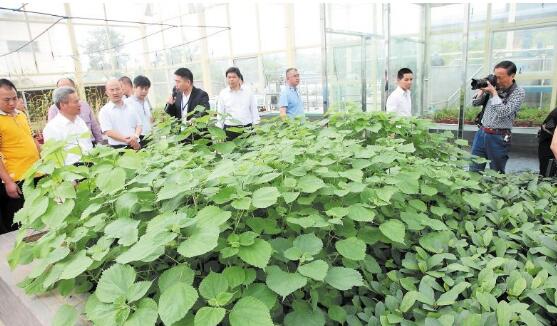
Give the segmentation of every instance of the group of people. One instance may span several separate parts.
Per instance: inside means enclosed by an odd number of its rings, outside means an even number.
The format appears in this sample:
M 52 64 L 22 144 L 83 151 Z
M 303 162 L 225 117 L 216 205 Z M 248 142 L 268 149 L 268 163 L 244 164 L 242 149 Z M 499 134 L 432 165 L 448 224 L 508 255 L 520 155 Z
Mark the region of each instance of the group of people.
M 479 129 L 476 133 L 472 145 L 472 154 L 489 160 L 490 168 L 501 173 L 505 173 L 512 136 L 511 130 L 515 119 L 525 97 L 525 90 L 517 85 L 514 78 L 517 71 L 516 65 L 510 61 L 502 61 L 494 67 L 493 74 L 496 79 L 496 85 L 492 85 L 488 80 L 486 87 L 478 89 L 473 98 L 472 102 L 473 106 L 481 106 L 482 110 L 477 119 Z M 548 116 L 543 123 L 538 134 L 539 145 L 538 149 L 539 165 L 540 174 L 544 176 L 555 176 L 557 172 L 557 133 L 555 133 L 555 127 L 557 123 L 557 107 Z M 411 90 L 413 79 L 413 72 L 408 68 L 403 68 L 398 71 L 397 78 L 397 87 L 388 97 L 386 103 L 386 111 L 401 116 L 412 117 Z M 485 170 L 486 164 L 473 162 L 468 170 L 477 172 Z
M 66 141 L 64 165 L 80 164 L 81 156 L 97 145 L 106 143 L 113 148 L 128 148 L 138 150 L 146 145 L 153 123 L 152 107 L 148 99 L 151 82 L 147 77 L 140 75 L 131 80 L 128 76 L 109 80 L 104 84 L 108 102 L 100 109 L 97 120 L 90 105 L 79 97 L 75 83 L 67 77 L 59 80 L 53 93 L 53 104 L 48 110 L 48 121 L 43 131 L 44 141 L 57 140 Z M 12 224 L 14 213 L 23 206 L 22 184 L 24 174 L 40 157 L 41 146 L 33 136 L 28 118 L 21 105 L 15 85 L 7 79 L 0 79 L 0 177 L 3 184 L 0 188 L 0 232 L 5 233 L 17 228 Z M 502 61 L 494 67 L 496 86 L 490 84 L 478 90 L 473 99 L 473 105 L 482 106 L 479 127 L 472 144 L 472 154 L 490 160 L 490 168 L 504 174 L 508 156 L 513 122 L 525 96 L 525 91 L 515 83 L 516 65 L 509 61 Z M 243 75 L 237 67 L 231 67 L 224 72 L 228 86 L 219 93 L 216 107 L 217 115 L 216 125 L 224 129 L 228 140 L 233 140 L 241 134 L 243 129 L 256 125 L 261 121 L 253 91 L 245 85 Z M 192 72 L 186 68 L 178 68 L 174 74 L 175 87 L 166 104 L 165 113 L 187 124 L 205 115 L 210 108 L 208 93 L 195 86 Z M 557 135 L 555 128 L 557 121 L 557 108 L 544 121 L 539 134 L 540 174 L 556 173 Z M 304 105 L 298 89 L 300 77 L 297 68 L 286 69 L 286 84 L 279 97 L 280 117 L 284 119 L 304 117 Z M 414 72 L 407 68 L 399 69 L 397 76 L 398 86 L 386 101 L 386 111 L 402 116 L 411 116 L 411 90 Z M 472 163 L 469 171 L 484 171 L 486 163 Z M 41 177 L 37 176 L 35 182 Z
M 43 131 L 44 142 L 54 140 L 66 142 L 64 165 L 79 165 L 82 156 L 87 153 L 95 146 L 105 143 L 114 148 L 128 148 L 138 150 L 145 146 L 154 123 L 152 107 L 148 99 L 151 82 L 147 77 L 140 75 L 132 80 L 125 76 L 118 79 L 109 79 L 105 85 L 105 91 L 108 101 L 99 111 L 97 119 L 90 105 L 79 97 L 74 81 L 68 78 L 63 78 L 58 81 L 52 94 L 53 104 L 48 110 L 47 123 Z M 13 224 L 14 214 L 23 207 L 24 199 L 21 191 L 25 172 L 40 159 L 41 144 L 34 138 L 27 114 L 21 102 L 15 85 L 9 79 L 0 79 L 0 178 L 2 182 L 0 189 L 0 234 L 15 230 L 17 226 Z M 219 93 L 217 104 L 217 118 L 216 125 L 224 129 L 229 141 L 241 135 L 241 128 L 248 128 L 261 122 L 253 90 L 243 84 L 243 75 L 237 67 L 231 67 L 224 72 L 228 86 Z M 165 108 L 167 114 L 188 124 L 194 120 L 205 115 L 210 108 L 208 93 L 193 85 L 194 78 L 192 72 L 186 68 L 178 68 L 174 74 L 175 86 Z M 280 96 L 280 116 L 284 119 L 304 116 L 304 105 L 298 89 L 300 78 L 297 68 L 289 68 L 286 72 L 286 85 Z M 34 183 L 38 182 L 41 176 L 35 176 Z

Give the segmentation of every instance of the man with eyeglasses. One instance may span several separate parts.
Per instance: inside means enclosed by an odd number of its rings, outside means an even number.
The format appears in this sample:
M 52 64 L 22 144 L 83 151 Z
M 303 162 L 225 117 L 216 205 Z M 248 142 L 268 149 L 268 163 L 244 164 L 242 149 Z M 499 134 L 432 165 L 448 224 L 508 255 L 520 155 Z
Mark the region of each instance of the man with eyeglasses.
M 13 225 L 13 219 L 16 212 L 23 207 L 24 201 L 22 192 L 23 176 L 28 169 L 39 159 L 40 146 L 33 137 L 31 129 L 26 116 L 24 113 L 16 109 L 18 99 L 16 86 L 10 81 L 6 79 L 0 79 L 0 176 L 2 183 L 0 190 L 0 233 L 6 233 L 17 229 L 17 225 Z

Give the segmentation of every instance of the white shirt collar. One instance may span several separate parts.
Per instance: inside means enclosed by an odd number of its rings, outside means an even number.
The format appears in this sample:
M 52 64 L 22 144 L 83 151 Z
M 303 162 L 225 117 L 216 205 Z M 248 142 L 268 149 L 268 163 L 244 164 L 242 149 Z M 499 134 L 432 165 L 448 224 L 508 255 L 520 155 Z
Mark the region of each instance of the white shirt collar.
M 405 95 L 410 95 L 411 91 L 409 90 L 405 90 L 403 89 L 399 86 L 397 86 L 397 88 L 399 91 Z
M 122 108 L 126 107 L 126 105 L 125 101 L 121 102 L 123 103 L 122 106 L 119 107 L 116 105 L 117 104 L 111 101 L 107 101 L 109 102 L 105 105 L 108 108 L 112 109 L 113 108 Z
M 61 120 L 59 121 L 65 125 L 76 124 L 79 117 L 80 116 L 76 116 L 74 120 L 75 121 L 72 121 L 65 116 L 61 113 L 60 113 L 56 115 L 55 119 Z
M 240 88 L 237 90 L 236 91 L 243 91 L 245 89 L 244 85 L 240 85 Z M 227 86 L 227 90 L 232 93 L 233 92 L 234 92 L 234 90 L 232 90 L 230 86 Z

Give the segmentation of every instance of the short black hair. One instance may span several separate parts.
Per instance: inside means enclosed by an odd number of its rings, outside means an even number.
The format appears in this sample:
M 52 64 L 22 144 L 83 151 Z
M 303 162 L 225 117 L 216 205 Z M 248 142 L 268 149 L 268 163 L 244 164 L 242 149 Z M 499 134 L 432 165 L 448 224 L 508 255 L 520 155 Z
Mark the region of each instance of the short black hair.
M 146 77 L 142 75 L 139 75 L 134 78 L 133 83 L 134 87 L 145 87 L 149 88 L 151 87 L 151 83 L 149 79 Z
M 400 80 L 404 78 L 404 74 L 413 74 L 412 70 L 408 68 L 402 68 L 398 71 L 397 75 L 397 79 Z
M 241 81 L 244 81 L 243 76 L 239 69 L 240 68 L 235 67 L 231 67 L 227 69 L 225 73 L 225 76 L 226 78 L 229 73 L 233 73 L 235 74 L 239 77 Z
M 193 75 L 191 71 L 187 68 L 178 68 L 174 73 L 174 74 L 183 78 L 184 79 L 189 80 L 192 84 L 193 82 Z
M 0 78 L 0 88 L 7 88 L 15 90 L 17 94 L 17 89 L 16 87 L 10 80 L 2 78 L 1 80 Z
M 501 62 L 496 65 L 495 65 L 494 69 L 501 68 L 502 68 L 506 69 L 507 73 L 507 75 L 512 76 L 510 75 L 516 74 L 517 70 L 517 68 L 515 64 L 513 62 L 509 61 L 501 61 Z
M 123 76 L 118 79 L 121 83 L 122 83 L 132 86 L 133 86 L 131 79 L 127 76 Z

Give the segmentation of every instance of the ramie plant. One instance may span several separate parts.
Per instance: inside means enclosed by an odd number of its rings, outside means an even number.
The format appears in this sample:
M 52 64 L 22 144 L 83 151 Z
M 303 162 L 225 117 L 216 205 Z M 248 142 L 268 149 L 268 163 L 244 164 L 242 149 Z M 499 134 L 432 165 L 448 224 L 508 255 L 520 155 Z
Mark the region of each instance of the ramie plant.
M 23 225 L 8 261 L 12 267 L 35 262 L 35 267 L 20 285 L 30 296 L 56 290 L 63 295 L 90 293 L 84 309 L 64 305 L 55 317 L 54 325 L 73 324 L 80 316 L 98 325 L 336 325 L 552 325 L 557 316 L 557 226 L 557 190 L 554 185 L 531 174 L 508 175 L 468 173 L 465 168 L 469 157 L 462 148 L 467 142 L 453 140 L 450 133 L 430 133 L 427 120 L 397 118 L 381 113 L 357 113 L 329 115 L 322 121 L 270 121 L 232 142 L 225 142 L 223 131 L 210 125 L 208 116 L 188 126 L 169 121 L 159 123 L 150 146 L 139 152 L 98 147 L 83 160 L 92 166 L 61 166 L 60 155 L 63 144 L 48 145 L 41 161 L 30 171 L 48 174 L 35 186 L 25 186 L 26 205 L 15 217 Z M 37 242 L 22 241 L 28 230 L 48 230 Z M 184 142 L 200 132 L 206 136 Z

